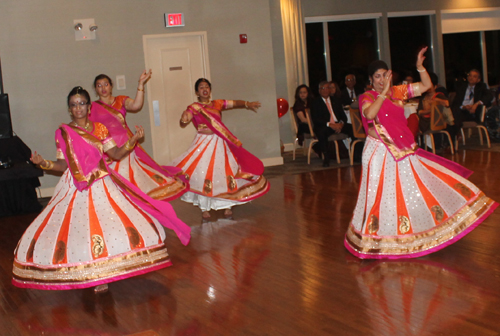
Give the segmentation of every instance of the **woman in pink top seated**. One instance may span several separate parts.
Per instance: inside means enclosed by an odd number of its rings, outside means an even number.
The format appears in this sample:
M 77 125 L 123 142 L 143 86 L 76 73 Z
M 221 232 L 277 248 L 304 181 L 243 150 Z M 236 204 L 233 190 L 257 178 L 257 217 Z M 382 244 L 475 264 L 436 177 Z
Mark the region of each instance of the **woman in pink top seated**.
M 383 61 L 375 61 L 367 68 L 374 89 L 364 93 L 360 99 L 360 107 L 364 126 L 368 133 L 362 159 L 363 168 L 358 199 L 353 216 L 345 237 L 345 246 L 351 253 L 360 258 L 389 259 L 418 257 L 440 250 L 461 238 L 484 220 L 498 205 L 466 179 L 472 172 L 453 162 L 418 148 L 408 127 L 404 113 L 403 102 L 428 90 L 432 84 L 423 65 L 425 48 L 419 52 L 416 64 L 422 82 L 391 87 L 392 73 Z

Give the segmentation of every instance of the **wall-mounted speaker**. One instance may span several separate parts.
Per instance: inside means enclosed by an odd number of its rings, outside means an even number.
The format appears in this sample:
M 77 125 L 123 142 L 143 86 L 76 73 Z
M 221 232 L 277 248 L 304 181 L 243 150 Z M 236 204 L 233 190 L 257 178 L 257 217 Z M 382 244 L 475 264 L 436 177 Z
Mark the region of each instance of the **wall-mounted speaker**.
M 8 96 L 7 94 L 0 94 L 0 139 L 5 138 L 11 138 L 13 135 L 12 126 Z

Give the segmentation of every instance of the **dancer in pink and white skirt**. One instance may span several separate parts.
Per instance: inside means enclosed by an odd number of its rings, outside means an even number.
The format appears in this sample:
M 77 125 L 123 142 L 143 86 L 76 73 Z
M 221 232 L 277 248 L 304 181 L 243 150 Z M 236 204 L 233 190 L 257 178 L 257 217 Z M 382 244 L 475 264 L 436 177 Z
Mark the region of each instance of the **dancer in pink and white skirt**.
M 164 201 L 170 201 L 179 197 L 188 190 L 189 186 L 181 170 L 174 167 L 161 166 L 150 157 L 140 144 L 137 144 L 131 152 L 120 160 L 114 160 L 108 165 L 114 170 L 141 190 L 153 198 Z M 104 74 L 98 75 L 94 81 L 94 88 L 99 97 L 98 101 L 93 102 L 89 119 L 104 124 L 118 146 L 123 145 L 133 135 L 126 121 L 126 112 L 138 112 L 143 107 L 145 83 L 151 78 L 151 70 L 148 72 L 144 71 L 139 78 L 137 91 L 135 99 L 125 96 L 112 96 L 113 84 L 111 78 Z
M 364 127 L 368 134 L 362 158 L 362 175 L 356 207 L 345 237 L 345 246 L 351 253 L 360 258 L 381 259 L 413 258 L 423 256 L 441 249 L 455 242 L 471 231 L 491 214 L 498 205 L 467 179 L 472 172 L 456 163 L 418 148 L 404 116 L 403 101 L 421 94 L 429 89 L 432 83 L 423 64 L 426 47 L 419 52 L 416 65 L 422 82 L 391 87 L 392 74 L 384 61 L 375 61 L 367 69 L 374 88 L 360 96 L 360 105 Z
M 22 236 L 14 253 L 13 285 L 24 288 L 51 290 L 62 290 L 93 287 L 98 291 L 106 290 L 107 283 L 160 269 L 171 265 L 165 242 L 166 236 L 163 226 L 174 230 L 183 244 L 187 244 L 190 238 L 190 228 L 179 219 L 169 203 L 153 199 L 108 166 L 105 154 L 117 161 L 130 153 L 144 133 L 140 126 L 123 146 L 118 147 L 103 124 L 87 120 L 91 97 L 80 87 L 75 87 L 68 96 L 68 101 L 72 122 L 63 125 L 56 131 L 57 161 L 44 160 L 36 151 L 31 160 L 43 169 L 64 172 L 54 191 L 54 195 L 47 206 L 30 225 Z
M 261 161 L 243 148 L 241 143 L 226 127 L 221 120 L 221 111 L 236 108 L 245 108 L 255 111 L 260 107 L 260 102 L 249 102 L 238 100 L 211 100 L 211 84 L 207 79 L 199 78 L 195 85 L 195 90 L 200 100 L 188 106 L 187 110 L 183 112 L 181 119 L 181 125 L 186 126 L 192 121 L 197 130 L 197 134 L 189 149 L 172 163 L 183 170 L 190 183 L 190 191 L 182 196 L 181 199 L 201 208 L 203 218 L 209 218 L 211 209 L 216 210 L 225 209 L 224 216 L 232 216 L 232 206 L 246 203 L 263 195 L 269 190 L 269 183 L 263 175 L 264 167 Z

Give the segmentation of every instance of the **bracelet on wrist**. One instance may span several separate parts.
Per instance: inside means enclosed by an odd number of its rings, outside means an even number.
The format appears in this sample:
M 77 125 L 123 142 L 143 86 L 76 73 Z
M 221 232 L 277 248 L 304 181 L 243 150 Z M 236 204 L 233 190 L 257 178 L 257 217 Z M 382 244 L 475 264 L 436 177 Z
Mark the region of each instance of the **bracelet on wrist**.
M 426 71 L 425 67 L 423 70 L 421 70 L 417 68 L 417 71 L 421 73 L 423 72 L 427 72 Z
M 379 94 L 377 98 L 379 97 L 383 97 L 381 98 L 386 99 L 386 96 L 381 94 Z
M 141 89 L 137 88 L 137 92 L 138 91 L 144 92 L 144 89 Z
M 50 160 L 44 160 L 44 162 L 43 163 L 47 165 L 44 166 L 40 164 L 39 166 L 41 166 L 39 167 L 45 170 L 51 170 L 54 166 L 54 162 Z
M 124 148 L 128 151 L 130 151 L 134 149 L 135 145 L 136 144 L 132 145 L 130 144 L 130 140 L 128 140 L 125 144 Z
M 248 101 L 245 101 L 245 108 L 248 109 L 249 109 L 248 105 Z

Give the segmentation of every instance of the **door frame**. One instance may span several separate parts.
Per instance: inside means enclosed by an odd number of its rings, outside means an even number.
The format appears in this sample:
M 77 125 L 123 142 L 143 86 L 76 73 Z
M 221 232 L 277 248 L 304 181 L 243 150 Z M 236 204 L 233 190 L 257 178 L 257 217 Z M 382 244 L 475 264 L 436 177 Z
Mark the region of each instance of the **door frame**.
M 197 31 L 195 32 L 173 33 L 143 35 L 143 48 L 145 63 L 145 69 L 149 69 L 151 68 L 148 62 L 148 42 L 152 40 L 159 39 L 183 37 L 190 37 L 192 36 L 199 37 L 201 42 L 201 49 L 203 53 L 203 64 L 206 71 L 206 77 L 210 79 L 210 72 L 209 61 L 208 48 L 207 31 Z M 152 142 L 153 154 L 152 156 L 154 160 L 158 157 L 157 152 L 161 144 L 157 144 L 153 137 L 154 118 L 153 101 L 148 92 L 147 95 L 147 100 L 149 112 L 150 122 L 150 128 Z M 147 85 L 148 89 L 147 91 L 151 93 L 150 82 L 145 85 Z

